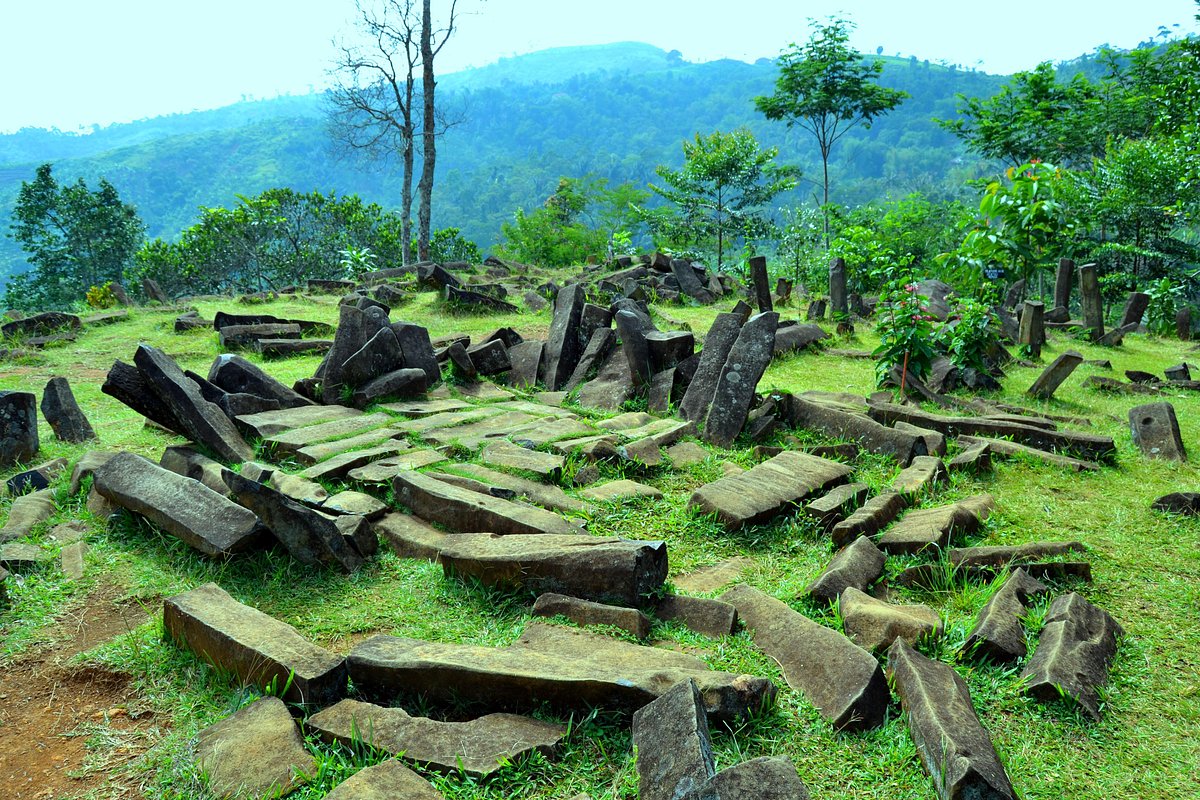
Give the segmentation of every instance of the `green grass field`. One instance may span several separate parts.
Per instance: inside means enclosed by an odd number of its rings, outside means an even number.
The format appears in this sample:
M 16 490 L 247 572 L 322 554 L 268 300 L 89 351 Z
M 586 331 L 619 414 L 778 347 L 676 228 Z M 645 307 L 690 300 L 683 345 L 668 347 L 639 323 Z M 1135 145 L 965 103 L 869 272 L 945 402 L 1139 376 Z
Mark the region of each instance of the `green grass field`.
M 1171 491 L 1200 490 L 1196 466 L 1146 460 L 1131 443 L 1126 413 L 1146 398 L 1096 393 L 1080 387 L 1084 376 L 1107 373 L 1083 365 L 1047 404 L 1035 404 L 1022 395 L 1039 370 L 1013 367 L 997 399 L 1092 420 L 1090 431 L 1115 437 L 1119 463 L 1098 473 L 1076 473 L 1026 460 L 998 461 L 995 473 L 975 478 L 959 473 L 935 495 L 938 503 L 985 491 L 996 497 L 996 510 L 976 543 L 1011 544 L 1048 539 L 1079 539 L 1087 545 L 1095 583 L 1058 585 L 1055 591 L 1076 590 L 1114 615 L 1126 631 L 1104 695 L 1104 720 L 1093 724 L 1064 701 L 1043 706 L 1020 694 L 1019 669 L 958 661 L 958 650 L 993 587 L 975 584 L 936 592 L 897 589 L 898 596 L 938 608 L 946 624 L 945 637 L 923 649 L 957 666 L 1022 798 L 1200 798 L 1200 522 L 1150 512 L 1152 500 Z M 84 497 L 67 497 L 65 479 L 58 489 L 60 512 L 31 538 L 40 543 L 53 523 L 80 518 L 89 524 L 87 573 L 83 582 L 70 582 L 53 564 L 9 582 L 10 606 L 0 611 L 0 659 L 10 665 L 71 635 L 58 621 L 82 605 L 97 586 L 116 587 L 121 598 L 146 607 L 152 619 L 77 657 L 77 663 L 131 675 L 130 713 L 152 711 L 155 722 L 130 761 L 124 762 L 90 797 L 208 798 L 191 756 L 196 732 L 258 696 L 162 639 L 161 598 L 214 580 L 240 600 L 295 626 L 308 638 L 341 653 L 374 632 L 497 646 L 515 640 L 529 619 L 530 598 L 447 581 L 438 565 L 383 554 L 353 576 L 313 571 L 274 551 L 222 562 L 206 559 L 179 542 L 128 518 L 110 528 L 83 508 Z M 837 734 L 804 697 L 784 685 L 777 666 L 743 634 L 713 641 L 676 625 L 658 623 L 652 638 L 698 654 L 715 668 L 772 677 L 781 688 L 777 705 L 730 731 L 713 731 L 719 768 L 766 754 L 790 757 L 814 798 L 924 799 L 934 797 L 897 704 L 883 727 L 864 734 Z M 834 616 L 796 599 L 831 557 L 831 545 L 806 522 L 790 518 L 730 534 L 685 508 L 692 489 L 721 475 L 721 461 L 752 465 L 749 442 L 732 451 L 712 450 L 709 460 L 684 470 L 601 468 L 605 478 L 632 477 L 664 490 L 665 500 L 608 506 L 590 519 L 590 531 L 667 541 L 673 576 L 738 555 L 754 559 L 744 580 L 830 625 Z M 85 331 L 76 342 L 0 365 L 0 389 L 40 392 L 51 376 L 66 375 L 106 449 L 128 449 L 157 459 L 164 446 L 182 441 L 145 426 L 136 414 L 99 391 L 114 358 L 129 361 L 138 342 L 151 342 L 202 375 L 219 351 L 215 332 L 172 333 L 173 310 L 134 309 L 126 321 Z M 596 798 L 633 798 L 638 779 L 626 720 L 603 712 L 577 717 L 556 759 L 531 757 L 480 783 L 461 776 L 430 776 L 448 798 L 567 798 L 584 791 Z M 805 352 L 778 360 L 769 369 L 759 389 L 871 392 L 874 362 Z M 528 337 L 545 336 L 549 312 L 505 316 L 452 314 L 426 291 L 391 315 L 426 325 L 434 336 L 457 332 L 480 334 L 508 324 Z M 1115 377 L 1132 368 L 1156 373 L 1191 356 L 1189 344 L 1132 335 L 1116 350 L 1086 345 L 1060 335 L 1043 351 L 1043 364 L 1069 348 L 1112 363 Z M 384 756 L 312 744 L 321 768 L 294 798 L 320 798 L 355 770 Z M 253 308 L 271 314 L 336 322 L 336 298 L 288 299 Z M 128 744 L 103 718 L 88 730 L 89 769 L 107 771 L 112 751 Z M 1174 403 L 1186 443 L 1200 456 L 1200 395 L 1180 390 L 1162 398 Z M 888 461 L 864 455 L 856 466 L 858 479 L 882 488 L 897 471 Z M 285 382 L 310 375 L 320 359 L 309 357 L 269 362 L 265 369 Z M 671 306 L 664 311 L 702 335 L 717 309 Z M 43 420 L 41 460 L 80 457 L 88 447 L 57 443 Z M 201 315 L 248 310 L 229 300 L 196 302 Z M 835 347 L 871 350 L 872 333 L 861 328 L 855 338 L 833 340 Z M 1030 635 L 1035 639 L 1047 601 L 1031 614 Z M 455 713 L 414 701 L 409 713 Z M 915 559 L 891 557 L 887 569 L 891 576 Z M 11 501 L 0 499 L 0 520 Z

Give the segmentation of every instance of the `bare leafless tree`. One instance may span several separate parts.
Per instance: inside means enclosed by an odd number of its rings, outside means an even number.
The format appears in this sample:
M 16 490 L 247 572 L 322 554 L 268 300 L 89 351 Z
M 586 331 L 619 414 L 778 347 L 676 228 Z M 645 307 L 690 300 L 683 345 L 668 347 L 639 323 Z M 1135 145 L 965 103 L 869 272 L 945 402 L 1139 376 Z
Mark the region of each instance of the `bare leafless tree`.
M 399 159 L 403 168 L 402 182 L 403 256 L 406 264 L 412 262 L 412 214 L 416 143 L 420 140 L 422 168 L 418 188 L 417 258 L 428 259 L 437 138 L 452 124 L 436 107 L 434 60 L 454 31 L 458 17 L 458 0 L 450 0 L 448 14 L 443 22 L 434 19 L 430 0 L 356 0 L 358 37 L 353 43 L 338 43 L 339 55 L 331 72 L 336 82 L 329 95 L 331 132 L 336 142 L 349 152 L 355 152 L 387 164 Z

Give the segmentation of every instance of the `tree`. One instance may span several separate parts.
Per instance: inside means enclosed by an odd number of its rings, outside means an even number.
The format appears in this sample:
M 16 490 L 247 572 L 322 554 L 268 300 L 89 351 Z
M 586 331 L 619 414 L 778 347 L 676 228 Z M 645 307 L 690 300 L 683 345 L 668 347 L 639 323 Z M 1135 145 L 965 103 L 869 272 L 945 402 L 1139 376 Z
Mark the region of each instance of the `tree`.
M 135 207 L 121 200 L 115 188 L 102 177 L 96 190 L 90 190 L 81 177 L 75 184 L 59 185 L 52 173 L 52 164 L 46 163 L 38 167 L 33 182 L 22 182 L 14 210 L 10 236 L 20 244 L 33 271 L 13 278 L 6 293 L 6 302 L 17 307 L 66 307 L 82 300 L 90 287 L 121 279 L 123 270 L 132 263 L 134 254 L 142 243 L 145 229 Z
M 657 239 L 680 248 L 715 246 L 718 270 L 723 269 L 726 245 L 742 238 L 762 238 L 769 234 L 773 226 L 765 208 L 776 196 L 795 187 L 798 170 L 790 166 L 775 165 L 778 148 L 762 149 L 749 130 L 741 129 L 728 134 L 717 131 L 707 136 L 696 135 L 693 142 L 683 141 L 684 165 L 680 171 L 661 165 L 655 169 L 665 186 L 651 185 L 651 189 L 671 205 L 643 213 Z
M 898 106 L 909 94 L 903 91 L 880 86 L 876 83 L 883 70 L 883 62 L 878 60 L 868 63 L 847 45 L 852 23 L 834 18 L 824 24 L 814 23 L 812 36 L 803 47 L 794 44 L 780 56 L 775 94 L 755 98 L 755 107 L 770 120 L 785 120 L 789 127 L 796 126 L 810 132 L 818 142 L 823 168 L 823 207 L 829 204 L 829 156 L 833 146 L 850 130 L 860 124 L 869 129 L 874 120 Z M 824 213 L 825 245 L 829 246 L 828 210 Z
M 458 0 L 450 0 L 445 20 L 435 20 L 431 0 L 421 0 L 419 9 L 416 0 L 356 0 L 358 21 L 365 43 L 342 44 L 333 71 L 340 78 L 329 94 L 331 130 L 340 144 L 384 161 L 399 157 L 404 167 L 401 183 L 404 254 L 404 263 L 411 262 L 412 183 L 415 170 L 414 146 L 420 130 L 421 171 L 418 183 L 417 258 L 425 261 L 429 256 L 437 139 L 450 123 L 436 106 L 435 59 L 457 27 Z M 418 89 L 417 70 L 422 78 Z
M 368 44 L 343 44 L 333 72 L 340 77 L 329 93 L 331 132 L 336 140 L 351 150 L 360 151 L 383 162 L 399 157 L 402 163 L 401 204 L 403 264 L 413 262 L 411 244 L 414 164 L 416 69 L 420 62 L 419 32 L 420 22 L 416 15 L 415 0 L 385 0 L 381 5 L 371 6 L 357 0 L 358 26 Z

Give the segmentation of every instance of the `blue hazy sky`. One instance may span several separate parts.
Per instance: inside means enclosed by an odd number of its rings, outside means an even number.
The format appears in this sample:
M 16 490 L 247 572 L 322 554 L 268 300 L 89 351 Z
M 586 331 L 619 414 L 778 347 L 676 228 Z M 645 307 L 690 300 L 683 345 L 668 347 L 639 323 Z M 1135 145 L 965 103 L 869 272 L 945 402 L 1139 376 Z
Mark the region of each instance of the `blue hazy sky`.
M 68 129 L 227 105 L 243 98 L 305 93 L 326 85 L 334 38 L 349 34 L 353 0 L 219 0 L 185 3 L 175 0 L 0 0 L 0 132 L 26 126 Z M 1176 35 L 1197 31 L 1194 0 L 1087 3 L 1077 0 L 1006 0 L 1000 3 L 970 3 L 959 0 L 623 0 L 459 0 L 471 13 L 462 17 L 459 32 L 444 49 L 438 70 L 448 72 L 547 47 L 639 40 L 682 52 L 687 60 L 772 58 L 790 43 L 807 39 L 809 19 L 838 14 L 858 24 L 852 43 L 862 51 L 918 57 L 1002 74 L 1030 68 L 1041 61 L 1070 59 L 1103 44 L 1127 48 L 1157 35 L 1161 25 Z

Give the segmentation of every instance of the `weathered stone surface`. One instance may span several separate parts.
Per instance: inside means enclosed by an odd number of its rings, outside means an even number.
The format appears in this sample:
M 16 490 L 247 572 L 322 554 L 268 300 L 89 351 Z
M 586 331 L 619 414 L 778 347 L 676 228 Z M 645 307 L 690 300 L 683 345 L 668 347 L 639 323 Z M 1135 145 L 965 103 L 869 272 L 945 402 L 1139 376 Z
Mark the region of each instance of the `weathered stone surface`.
M 632 440 L 621 446 L 619 452 L 623 458 L 637 462 L 644 466 L 657 466 L 662 463 L 662 448 L 675 444 L 679 440 L 696 432 L 696 427 L 694 422 L 665 419 L 658 419 L 644 426 L 620 432 L 623 436 Z
M 376 532 L 389 546 L 394 554 L 400 558 L 421 559 L 436 561 L 441 547 L 458 534 L 446 534 L 417 517 L 397 512 L 392 512 L 384 515 L 373 523 Z
M 569 535 L 581 533 L 578 527 L 554 513 L 465 490 L 416 472 L 407 472 L 394 476 L 393 483 L 396 500 L 424 519 L 443 525 L 454 532 L 487 532 L 499 534 L 554 534 Z
M 260 340 L 281 339 L 298 339 L 301 335 L 301 330 L 299 326 L 294 324 L 257 324 L 255 325 L 231 325 L 223 327 L 218 331 L 219 345 L 225 351 L 244 349 L 255 349 Z
M 507 349 L 502 341 L 494 340 L 483 342 L 466 350 L 467 355 L 474 367 L 477 374 L 483 376 L 492 376 L 509 370 L 512 366 Z
M 653 605 L 654 615 L 660 620 L 667 622 L 678 622 L 693 631 L 706 636 L 717 637 L 734 634 L 738 626 L 738 617 L 736 608 L 730 604 L 719 600 L 669 594 L 657 599 Z
M 0 544 L 0 565 L 16 571 L 20 571 L 46 563 L 51 559 L 51 554 L 38 545 L 12 542 Z
M 623 345 L 612 350 L 595 378 L 579 387 L 577 399 L 581 406 L 616 411 L 634 394 L 634 387 Z
M 183 428 L 173 411 L 156 395 L 140 369 L 116 359 L 101 388 L 102 392 L 115 398 L 151 421 L 169 430 L 178 431 Z
M 425 448 L 417 448 L 403 451 L 397 454 L 374 460 L 362 466 L 350 469 L 346 476 L 353 481 L 364 483 L 382 484 L 389 483 L 398 475 L 446 461 L 447 457 L 436 450 Z
M 680 404 L 679 415 L 685 419 L 699 422 L 706 418 L 723 368 L 745 319 L 739 314 L 723 313 L 717 316 L 706 336 L 696 372 Z
M 370 495 L 355 491 L 348 490 L 335 493 L 320 504 L 320 510 L 329 513 L 341 515 L 356 515 L 374 519 L 382 515 L 389 508 L 385 503 Z
M 723 594 L 721 600 L 734 604 L 754 643 L 779 663 L 787 683 L 804 694 L 823 716 L 839 730 L 866 730 L 882 724 L 889 699 L 886 681 L 874 657 L 840 633 L 817 624 L 780 601 L 746 585 L 738 585 Z
M 230 419 L 214 404 L 203 399 L 197 386 L 185 376 L 174 360 L 156 348 L 144 344 L 138 346 L 133 361 L 152 390 L 175 417 L 181 427 L 176 430 L 187 435 L 194 441 L 207 447 L 225 461 L 237 463 L 253 459 L 253 449 L 243 440 Z
M 11 496 L 17 496 L 47 489 L 58 476 L 63 473 L 68 463 L 66 457 L 60 457 L 17 473 L 8 478 L 0 492 L 1 497 L 5 490 Z
M 351 699 L 347 699 L 310 717 L 305 724 L 324 741 L 352 745 L 362 743 L 400 757 L 405 761 L 445 774 L 463 773 L 476 778 L 483 778 L 495 772 L 507 763 L 534 752 L 550 757 L 567 731 L 564 726 L 512 714 L 491 714 L 464 722 L 444 722 L 422 717 L 413 717 L 400 708 L 387 708 Z
M 580 494 L 588 499 L 599 502 L 622 502 L 626 500 L 642 497 L 648 497 L 652 499 L 661 499 L 664 495 L 659 489 L 627 479 L 620 479 L 583 490 Z
M 764 312 L 750 318 L 742 327 L 717 380 L 711 403 L 704 421 L 702 435 L 706 441 L 720 447 L 731 447 L 745 423 L 757 385 L 772 357 L 775 333 L 779 318 L 778 312 Z
M 365 448 L 373 448 L 389 444 L 394 444 L 403 449 L 408 449 L 405 442 L 393 441 L 404 434 L 391 426 L 373 429 L 360 434 L 341 439 L 336 439 L 305 446 L 294 452 L 292 456 L 300 464 L 309 466 Z M 371 455 L 381 455 L 375 452 Z
M 703 701 L 695 683 L 689 679 L 680 682 L 656 699 L 642 707 L 634 714 L 632 727 L 633 743 L 637 751 L 637 766 L 639 778 L 639 797 L 643 800 L 674 800 L 696 797 L 715 772 L 715 765 Z
M 622 345 L 621 350 L 627 363 L 633 388 L 637 392 L 644 393 L 650 385 L 653 373 L 650 355 L 650 348 L 646 338 L 647 330 L 643 323 L 641 315 L 626 309 L 620 309 L 614 316 L 615 325 Z
M 1124 635 L 1122 627 L 1104 610 L 1094 605 L 1078 594 L 1072 592 L 1058 597 L 1051 603 L 1035 652 L 1020 676 L 1025 682 L 1024 692 L 1043 702 L 1050 702 L 1065 696 L 1072 698 L 1092 719 L 1099 720 L 1101 715 L 1098 690 L 1107 680 L 1108 669 L 1116 652 L 1118 639 Z
M 97 438 L 91 425 L 76 401 L 66 377 L 54 377 L 47 383 L 42 395 L 41 408 L 42 414 L 60 441 L 71 443 L 82 443 Z
M 999 457 L 1028 456 L 1056 466 L 1060 466 L 1076 471 L 1099 471 L 1102 467 L 1098 463 L 1057 454 L 1046 450 L 1002 439 L 964 435 L 959 435 L 957 439 L 960 445 L 971 447 L 982 444 L 986 444 L 991 455 Z
M 915 456 L 927 455 L 928 451 L 923 437 L 884 425 L 868 417 L 801 397 L 790 397 L 785 404 L 785 415 L 791 425 L 812 430 L 830 438 L 851 440 L 857 442 L 869 452 L 890 455 L 902 465 L 908 465 Z
M 794 508 L 813 495 L 845 482 L 852 470 L 846 465 L 798 452 L 786 451 L 744 473 L 726 477 L 696 489 L 689 500 L 689 506 L 703 513 L 715 513 L 719 521 L 728 529 L 765 522 Z
M 902 470 L 892 481 L 891 489 L 911 498 L 929 490 L 937 483 L 946 481 L 947 476 L 945 465 L 939 457 L 927 456 L 916 456 L 909 466 Z
M 900 638 L 888 650 L 888 671 L 908 719 L 909 728 L 923 766 L 933 780 L 938 796 L 944 800 L 965 800 L 972 797 L 981 800 L 1015 800 L 1016 795 L 988 734 L 975 713 L 967 685 L 950 666 L 927 659 Z
M 951 548 L 948 552 L 949 561 L 956 567 L 964 567 L 987 566 L 1000 567 L 1010 564 L 1019 564 L 1042 558 L 1067 555 L 1073 552 L 1086 552 L 1084 545 L 1077 541 L 1039 541 L 1013 546 L 981 546 L 962 548 Z
M 692 678 L 700 689 L 709 718 L 730 722 L 773 701 L 776 691 L 770 680 L 709 670 L 702 660 L 682 653 L 627 643 L 609 637 L 533 622 L 513 645 L 497 648 L 376 636 L 354 647 L 347 660 L 353 685 L 370 697 L 390 697 L 399 693 L 422 694 L 431 699 L 475 702 L 496 709 L 529 709 L 544 701 L 563 709 L 589 709 L 595 707 L 632 711 L 659 697 L 680 681 Z
M 871 498 L 847 518 L 835 525 L 830 532 L 831 538 L 835 547 L 839 548 L 843 547 L 857 538 L 873 536 L 895 519 L 908 505 L 903 496 L 896 492 L 886 491 Z
M 246 435 L 264 439 L 296 429 L 352 418 L 364 416 L 361 411 L 339 405 L 307 405 L 291 408 L 286 408 L 275 411 L 266 411 L 237 417 L 235 421 L 240 430 L 244 431 Z
M 532 450 L 502 440 L 489 443 L 481 451 L 481 461 L 485 464 L 530 472 L 545 478 L 553 478 L 560 474 L 565 462 L 562 456 Z
M 1029 599 L 1049 593 L 1049 588 L 1018 567 L 993 595 L 981 610 L 974 626 L 963 645 L 962 652 L 1003 662 L 1010 662 L 1024 657 L 1027 653 L 1023 620 L 1028 613 Z
M 464 463 L 453 466 L 456 471 L 484 484 L 513 492 L 516 496 L 522 496 L 539 506 L 557 511 L 569 513 L 581 513 L 591 510 L 590 505 L 567 494 L 556 485 L 547 484 L 497 471 L 475 464 Z
M 252 548 L 262 540 L 262 530 L 254 513 L 238 505 L 197 481 L 168 470 L 132 453 L 122 452 L 94 471 L 94 487 L 99 494 L 114 503 L 144 517 L 168 533 L 177 537 L 204 554 L 212 556 L 226 556 Z
M 830 338 L 830 335 L 814 323 L 800 323 L 778 328 L 775 334 L 772 351 L 775 355 L 802 350 L 807 348 L 819 341 Z
M 992 472 L 991 450 L 988 442 L 980 442 L 975 444 L 968 446 L 952 458 L 946 465 L 949 471 L 963 470 L 978 473 Z
M 864 592 L 882 575 L 886 556 L 868 537 L 859 537 L 848 546 L 837 552 L 827 567 L 807 589 L 808 596 L 816 601 L 833 604 L 847 588 L 853 588 Z
M 902 639 L 914 645 L 918 640 L 940 636 L 943 627 L 940 616 L 931 608 L 922 604 L 904 605 L 891 604 L 875 598 L 854 587 L 847 587 L 840 596 L 839 609 L 845 632 L 856 644 L 870 651 L 878 651 L 888 648 L 896 639 Z
M 599 328 L 592 333 L 573 371 L 561 388 L 566 391 L 571 391 L 591 378 L 601 365 L 606 363 L 616 343 L 616 334 L 611 328 Z
M 678 469 L 701 463 L 711 454 L 696 442 L 681 442 L 670 446 L 666 450 L 666 456 L 674 467 Z
M 15 464 L 32 460 L 39 450 L 39 443 L 37 423 L 37 398 L 32 392 L 0 391 L 0 470 Z
M 1049 451 L 1064 452 L 1079 458 L 1104 461 L 1113 461 L 1116 449 L 1112 438 L 1083 432 L 1054 430 L 1046 426 L 1015 421 L 1007 418 L 952 416 L 929 413 L 914 407 L 885 403 L 871 405 L 869 415 L 878 421 L 888 423 L 902 420 L 921 427 L 939 431 L 948 436 L 957 437 L 983 436 L 987 437 L 1004 436 L 1010 437 L 1017 443 Z M 965 443 L 976 443 L 968 438 Z
M 1163 402 L 1141 405 L 1130 409 L 1128 416 L 1133 441 L 1146 457 L 1183 462 L 1187 460 L 1186 454 L 1174 408 L 1170 403 Z
M 82 327 L 82 321 L 78 316 L 61 312 L 43 312 L 12 320 L 0 326 L 0 338 L 8 338 L 20 335 L 27 337 L 44 336 L 49 336 L 58 331 L 66 329 L 77 330 Z
M 543 368 L 542 382 L 550 392 L 559 389 L 571 375 L 579 360 L 584 344 L 579 341 L 579 330 L 585 297 L 585 287 L 577 282 L 560 290 L 555 300 L 553 316 L 542 359 Z
M 508 377 L 508 385 L 520 388 L 532 388 L 538 383 L 544 346 L 544 341 L 538 340 L 526 340 L 509 348 L 507 352 L 511 366 Z
M 327 403 L 336 403 L 340 397 L 343 385 L 347 383 L 343 376 L 343 364 L 357 354 L 361 353 L 355 364 L 364 368 L 373 349 L 364 352 L 363 348 L 383 329 L 389 326 L 387 315 L 379 309 L 362 309 L 350 304 L 340 304 L 339 309 L 339 321 L 332 345 L 316 375 L 322 379 L 322 399 Z M 388 343 L 399 349 L 393 331 L 393 337 Z M 365 382 L 366 376 L 359 374 L 357 382 Z M 358 384 L 353 381 L 348 384 L 353 388 Z M 383 345 L 385 341 L 381 340 L 376 344 Z M 395 356 L 395 349 L 390 353 Z
M 375 766 L 362 769 L 336 787 L 326 796 L 325 800 L 395 800 L 400 797 L 406 800 L 443 800 L 443 796 L 426 780 L 397 760 L 389 760 Z
M 946 437 L 942 433 L 930 430 L 898 420 L 892 427 L 896 430 L 906 433 L 910 433 L 923 439 L 925 443 L 926 455 L 944 457 L 947 451 Z
M 287 430 L 264 438 L 264 447 L 278 454 L 291 454 L 316 444 L 349 437 L 381 428 L 388 424 L 398 422 L 391 416 L 380 411 L 372 414 L 359 413 L 354 416 L 344 416 L 330 421 Z M 397 424 L 393 428 L 403 429 L 403 425 Z
M 1200 515 L 1200 493 L 1183 492 L 1179 493 L 1173 493 L 1159 497 L 1152 504 L 1152 509 L 1161 512 L 1181 514 L 1193 516 Z
M 537 593 L 554 592 L 589 600 L 635 606 L 665 582 L 667 571 L 667 548 L 663 542 L 625 540 L 612 537 L 543 534 L 502 536 L 488 533 L 454 535 L 441 546 L 440 559 L 447 575 L 473 577 L 488 585 L 523 589 Z
M 85 570 L 85 557 L 89 546 L 84 542 L 76 542 L 63 547 L 60 553 L 60 562 L 63 573 L 72 580 L 81 580 Z
M 427 388 L 427 375 L 425 371 L 417 368 L 400 368 L 380 375 L 357 387 L 350 396 L 350 404 L 357 408 L 363 408 L 377 402 L 408 397 L 418 397 L 424 394 Z
M 863 503 L 869 492 L 869 487 L 861 482 L 836 486 L 824 495 L 808 503 L 804 508 L 805 514 L 814 520 L 820 529 L 826 531 L 830 529 Z
M 738 580 L 746 570 L 754 565 L 753 560 L 739 556 L 723 560 L 715 564 L 697 569 L 687 574 L 676 576 L 673 582 L 677 587 L 686 591 L 697 592 L 711 592 L 722 588 Z
M 760 757 L 728 767 L 712 777 L 696 795 L 689 796 L 688 800 L 809 800 L 810 795 L 791 761 L 785 757 Z
M 953 537 L 967 535 L 978 530 L 994 506 L 994 499 L 986 493 L 969 497 L 951 504 L 932 508 L 911 510 L 898 522 L 889 528 L 878 540 L 877 545 L 888 554 L 913 554 L 929 548 L 946 549 Z
M 646 639 L 649 635 L 652 623 L 646 615 L 634 608 L 610 605 L 552 592 L 540 594 L 534 603 L 531 614 L 536 617 L 550 617 L 561 615 L 580 625 L 604 625 L 617 628 L 639 639 Z
M 838 258 L 834 258 L 830 260 L 829 271 L 829 283 L 830 311 L 836 320 L 839 315 L 844 316 L 848 314 L 847 281 L 845 260 Z
M 390 324 L 402 354 L 403 367 L 421 369 L 426 373 L 426 386 L 434 386 L 442 377 L 427 328 L 413 323 L 400 321 Z
M 1097 341 L 1104 335 L 1103 316 L 1103 300 L 1095 264 L 1085 264 L 1078 267 L 1078 274 L 1082 309 L 1084 320 L 1084 327 L 1089 330 L 1092 341 Z
M 214 666 L 230 672 L 246 683 L 261 687 L 275 684 L 286 701 L 319 705 L 331 703 L 344 696 L 346 691 L 346 668 L 342 658 L 306 640 L 291 626 L 235 600 L 215 583 L 208 583 L 190 591 L 164 600 L 164 629 L 168 636 Z
M 1082 355 L 1074 351 L 1068 351 L 1059 356 L 1042 373 L 1027 392 L 1030 396 L 1040 399 L 1049 399 L 1057 389 L 1083 361 Z
M 71 495 L 77 494 L 80 490 L 83 481 L 92 476 L 93 472 L 118 453 L 114 451 L 89 451 L 80 457 L 73 468 L 68 490 Z
M 223 474 L 223 479 L 238 503 L 254 512 L 293 557 L 304 564 L 332 566 L 350 573 L 363 565 L 363 553 L 352 543 L 346 541 L 341 531 L 332 519 L 304 506 L 270 487 L 227 470 Z
M 210 790 L 219 798 L 242 798 L 250 800 L 266 797 L 280 797 L 288 794 L 305 781 L 300 774 L 313 775 L 316 771 L 316 759 L 305 750 L 303 738 L 284 702 L 276 697 L 263 697 L 227 718 L 199 732 L 196 753 L 197 764 L 208 777 Z
M 218 494 L 225 495 L 228 491 L 221 477 L 222 465 L 204 455 L 189 445 L 178 445 L 165 448 L 159 463 L 161 467 L 177 474 L 197 481 Z

